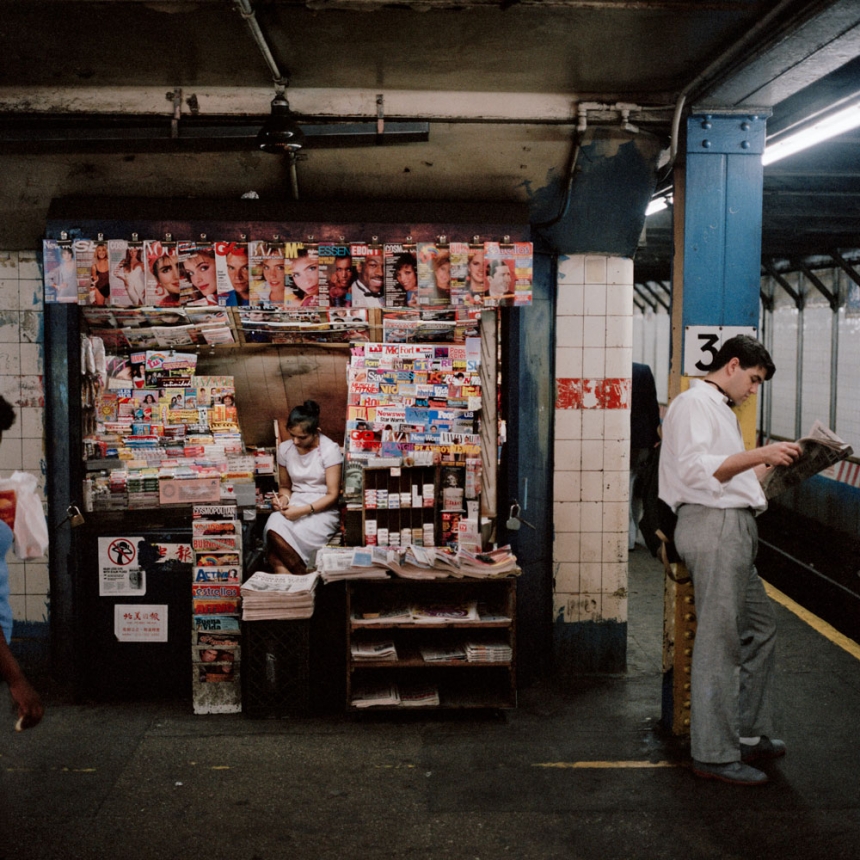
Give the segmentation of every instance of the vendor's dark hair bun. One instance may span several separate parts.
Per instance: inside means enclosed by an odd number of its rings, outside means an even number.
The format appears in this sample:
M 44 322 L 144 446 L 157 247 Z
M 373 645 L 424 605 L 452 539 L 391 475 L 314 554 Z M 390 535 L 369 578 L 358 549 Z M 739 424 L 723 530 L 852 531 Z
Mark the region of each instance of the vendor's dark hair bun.
M 288 427 L 292 427 L 298 424 L 302 425 L 306 428 L 307 432 L 316 433 L 319 425 L 320 407 L 316 401 L 310 400 L 306 400 L 303 404 L 294 408 L 290 413 L 288 421 Z

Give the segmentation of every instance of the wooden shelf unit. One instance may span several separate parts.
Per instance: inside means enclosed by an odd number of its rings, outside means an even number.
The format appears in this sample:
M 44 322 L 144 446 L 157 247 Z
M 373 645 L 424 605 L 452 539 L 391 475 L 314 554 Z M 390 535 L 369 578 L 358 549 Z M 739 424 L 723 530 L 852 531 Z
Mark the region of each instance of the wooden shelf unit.
M 353 693 L 363 685 L 393 682 L 402 688 L 435 686 L 439 691 L 440 705 L 424 705 L 423 709 L 512 708 L 516 706 L 516 577 L 491 579 L 447 578 L 439 580 L 356 580 L 348 582 L 346 604 L 347 641 L 346 706 L 348 711 L 418 710 L 423 707 L 397 705 L 376 705 L 366 708 L 353 705 Z M 485 620 L 396 621 L 380 622 L 361 617 L 399 607 L 425 606 L 437 604 L 464 604 L 476 602 Z M 421 654 L 421 648 L 442 649 L 463 646 L 468 642 L 503 642 L 511 647 L 511 659 L 503 662 L 472 662 L 464 659 L 425 661 Z M 356 660 L 351 652 L 353 642 L 392 640 L 397 650 L 396 660 Z

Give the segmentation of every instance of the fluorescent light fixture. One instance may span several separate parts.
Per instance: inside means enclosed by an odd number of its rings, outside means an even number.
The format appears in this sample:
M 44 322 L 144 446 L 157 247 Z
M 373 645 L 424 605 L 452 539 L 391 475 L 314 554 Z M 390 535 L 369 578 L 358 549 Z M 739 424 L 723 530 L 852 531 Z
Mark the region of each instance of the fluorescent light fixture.
M 843 133 L 860 126 L 860 101 L 844 109 L 819 120 L 804 129 L 766 146 L 762 159 L 762 164 L 767 165 Z
M 647 206 L 645 213 L 646 217 L 666 209 L 672 201 L 672 196 L 669 195 L 653 198 Z

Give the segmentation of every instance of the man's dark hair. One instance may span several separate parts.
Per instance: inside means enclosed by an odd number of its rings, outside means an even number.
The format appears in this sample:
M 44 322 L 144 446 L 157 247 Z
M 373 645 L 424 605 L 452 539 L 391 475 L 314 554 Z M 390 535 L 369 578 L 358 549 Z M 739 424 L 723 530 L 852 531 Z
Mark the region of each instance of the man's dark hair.
M 771 379 L 775 372 L 775 366 L 771 357 L 766 348 L 756 339 L 748 335 L 736 335 L 723 343 L 714 360 L 711 371 L 718 370 L 725 366 L 734 358 L 738 358 L 741 369 L 760 367 L 765 369 L 765 380 Z
M 4 397 L 0 396 L 0 432 L 5 432 L 14 424 L 16 417 L 13 407 Z

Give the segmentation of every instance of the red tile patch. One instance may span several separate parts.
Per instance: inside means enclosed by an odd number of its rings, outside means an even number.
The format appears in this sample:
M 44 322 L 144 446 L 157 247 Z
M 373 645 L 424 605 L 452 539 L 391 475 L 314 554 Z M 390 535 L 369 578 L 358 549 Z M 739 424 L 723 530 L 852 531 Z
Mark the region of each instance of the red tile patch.
M 584 379 L 559 378 L 557 382 L 557 392 L 556 409 L 626 409 L 630 407 L 631 395 L 631 379 L 625 378 Z

